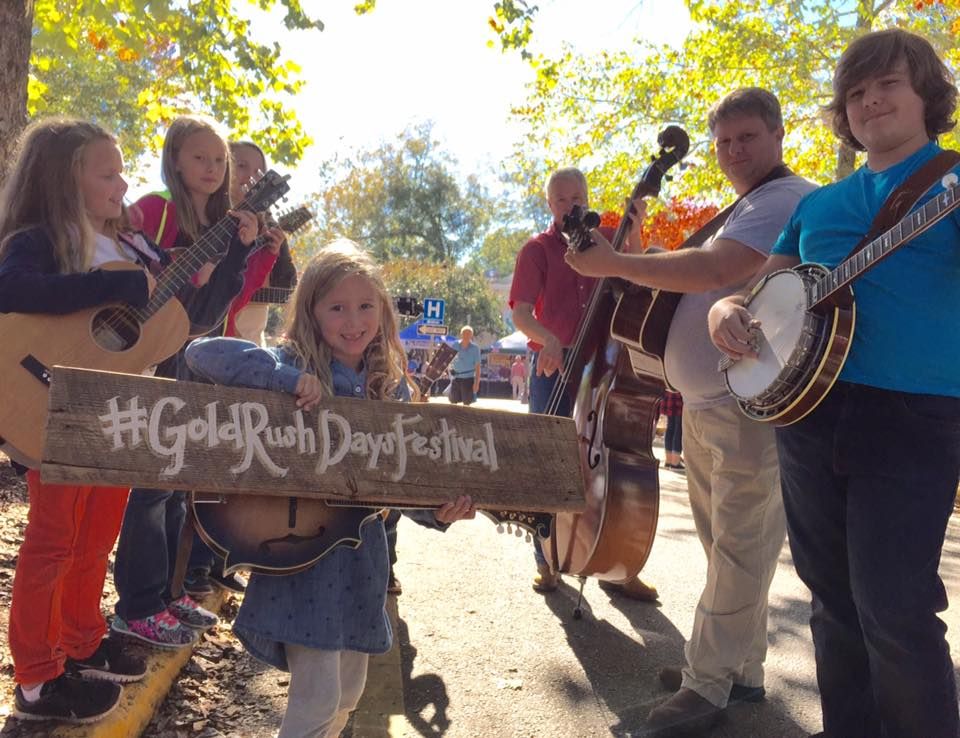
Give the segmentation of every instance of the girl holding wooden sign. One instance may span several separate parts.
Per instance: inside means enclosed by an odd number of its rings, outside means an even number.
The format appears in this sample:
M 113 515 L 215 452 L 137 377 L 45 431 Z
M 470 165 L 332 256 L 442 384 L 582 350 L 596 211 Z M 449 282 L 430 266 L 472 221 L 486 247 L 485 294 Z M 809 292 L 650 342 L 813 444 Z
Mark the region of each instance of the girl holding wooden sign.
M 385 606 L 389 567 L 386 538 L 381 515 L 371 515 L 361 529 L 362 543 L 356 548 L 336 547 L 308 569 L 283 577 L 253 574 L 233 629 L 254 656 L 291 674 L 288 702 L 279 736 L 338 736 L 363 692 L 369 655 L 389 651 L 392 637 Z M 250 342 L 227 338 L 197 339 L 186 349 L 189 368 L 216 383 L 288 392 L 296 396 L 298 408 L 312 409 L 325 397 L 335 395 L 377 400 L 410 398 L 410 390 L 404 373 L 405 359 L 390 298 L 373 260 L 353 242 L 342 240 L 326 246 L 308 265 L 294 294 L 284 343 L 274 349 L 262 349 Z M 416 521 L 442 529 L 456 520 L 473 517 L 475 513 L 470 497 L 464 496 L 433 511 L 409 512 Z

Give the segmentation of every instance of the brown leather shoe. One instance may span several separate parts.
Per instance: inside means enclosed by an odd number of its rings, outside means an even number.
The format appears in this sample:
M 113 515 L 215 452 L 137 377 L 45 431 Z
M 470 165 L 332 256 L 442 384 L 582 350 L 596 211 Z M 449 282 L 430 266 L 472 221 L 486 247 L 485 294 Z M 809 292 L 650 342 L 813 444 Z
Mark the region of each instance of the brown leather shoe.
M 402 594 L 402 586 L 400 580 L 391 572 L 388 580 L 387 593 L 389 594 L 398 596 Z
M 552 571 L 547 564 L 543 564 L 537 566 L 537 573 L 533 579 L 532 586 L 535 591 L 543 593 L 555 591 L 557 589 L 560 579 L 560 575 Z
M 758 703 L 765 699 L 765 687 L 755 687 L 734 683 L 731 687 L 727 705 L 742 702 Z M 663 687 L 672 692 L 678 691 L 682 685 L 682 667 L 664 667 L 659 671 L 658 676 Z
M 617 593 L 634 600 L 645 602 L 658 602 L 658 593 L 656 588 L 646 584 L 635 576 L 622 583 L 611 582 L 602 580 L 599 581 L 600 588 L 608 592 Z
M 647 718 L 645 735 L 662 737 L 675 736 L 694 736 L 701 735 L 715 726 L 725 710 L 716 706 L 692 690 L 686 688 L 682 688 L 672 696 L 651 711 Z

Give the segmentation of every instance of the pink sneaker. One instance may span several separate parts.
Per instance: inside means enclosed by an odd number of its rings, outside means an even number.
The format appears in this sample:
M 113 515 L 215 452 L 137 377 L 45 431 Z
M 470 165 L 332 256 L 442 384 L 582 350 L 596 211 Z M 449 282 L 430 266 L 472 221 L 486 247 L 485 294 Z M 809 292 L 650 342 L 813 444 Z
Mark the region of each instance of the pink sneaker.
M 133 619 L 126 621 L 119 617 L 114 617 L 111 626 L 112 631 L 127 636 L 141 640 L 159 648 L 172 649 L 177 649 L 190 646 L 198 639 L 197 633 L 184 625 L 168 611 L 164 610 L 159 613 L 140 619 Z
M 206 630 L 218 624 L 220 619 L 212 612 L 202 607 L 188 595 L 185 594 L 168 605 L 167 611 L 177 619 L 182 624 L 196 630 Z

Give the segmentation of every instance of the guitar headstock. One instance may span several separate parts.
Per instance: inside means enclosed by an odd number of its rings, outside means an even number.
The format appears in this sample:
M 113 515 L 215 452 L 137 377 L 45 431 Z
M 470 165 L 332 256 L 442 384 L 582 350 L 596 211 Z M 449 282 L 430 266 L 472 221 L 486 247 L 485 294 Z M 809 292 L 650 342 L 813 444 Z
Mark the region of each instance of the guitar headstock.
M 277 217 L 277 225 L 286 233 L 292 235 L 305 227 L 311 223 L 313 219 L 313 214 L 309 208 L 305 206 L 299 206 L 299 207 L 289 210 L 281 214 Z
M 568 244 L 578 251 L 584 251 L 594 245 L 590 231 L 600 225 L 601 219 L 598 213 L 585 209 L 578 205 L 574 205 L 570 213 L 564 216 L 561 232 Z
M 282 176 L 273 170 L 269 170 L 258 180 L 250 186 L 241 202 L 234 207 L 238 209 L 246 210 L 256 213 L 265 211 L 289 191 L 288 181 L 291 176 L 287 175 Z

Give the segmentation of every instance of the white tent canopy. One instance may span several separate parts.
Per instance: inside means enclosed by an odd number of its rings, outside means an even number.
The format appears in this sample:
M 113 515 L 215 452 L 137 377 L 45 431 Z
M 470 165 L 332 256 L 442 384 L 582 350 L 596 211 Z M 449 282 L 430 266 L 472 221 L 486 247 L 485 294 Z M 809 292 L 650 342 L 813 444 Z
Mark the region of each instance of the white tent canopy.
M 527 345 L 528 337 L 519 330 L 518 330 L 500 339 L 493 344 L 491 348 L 501 350 L 499 351 L 522 353 L 527 350 Z

